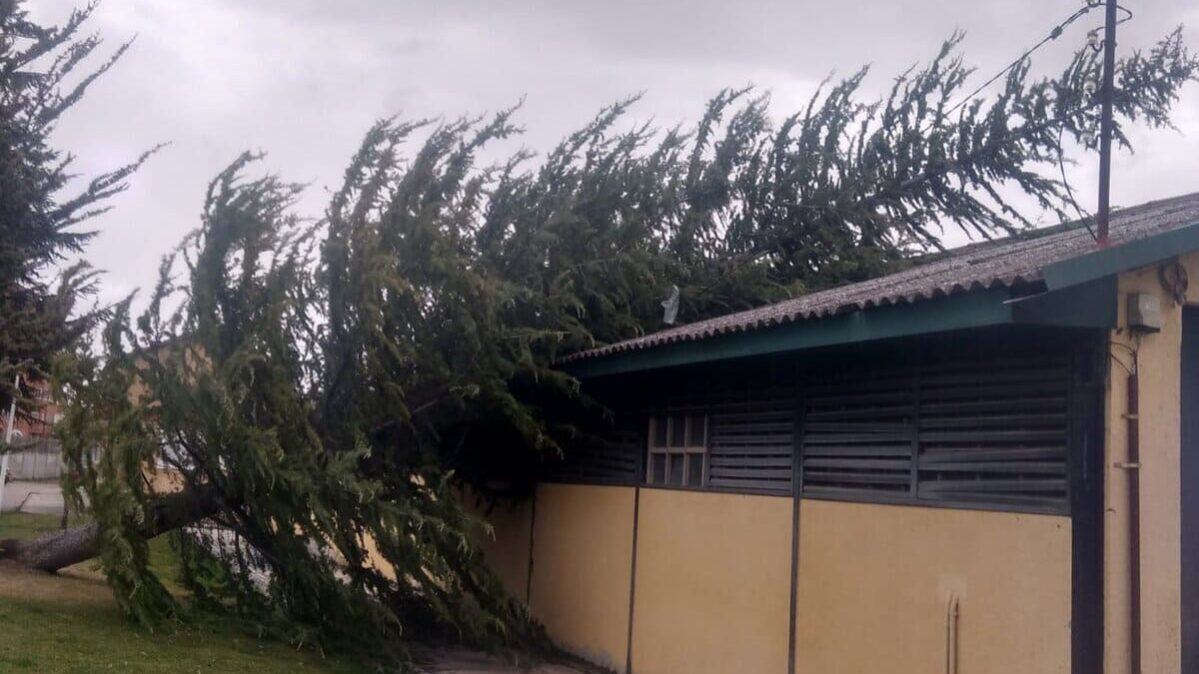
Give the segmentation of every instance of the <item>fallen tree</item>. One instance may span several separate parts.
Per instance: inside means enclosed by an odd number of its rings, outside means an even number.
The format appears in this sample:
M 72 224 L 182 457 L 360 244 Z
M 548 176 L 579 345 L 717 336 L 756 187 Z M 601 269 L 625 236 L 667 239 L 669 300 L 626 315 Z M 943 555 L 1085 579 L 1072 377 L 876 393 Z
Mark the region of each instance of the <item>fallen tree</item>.
M 255 156 L 243 155 L 209 185 L 199 226 L 164 262 L 147 310 L 134 317 L 129 299 L 113 308 L 98 355 L 83 349 L 57 362 L 54 373 L 70 408 L 59 427 L 69 468 L 65 484 L 78 512 L 86 505 L 96 523 L 27 543 L 6 543 L 2 555 L 46 571 L 96 555 L 121 607 L 146 623 L 174 613 L 175 601 L 149 569 L 146 537 L 214 516 L 240 541 L 226 553 L 184 555 L 186 577 L 196 596 L 211 598 L 295 642 L 374 653 L 403 661 L 405 641 L 433 635 L 491 648 L 536 648 L 543 640 L 521 603 L 506 595 L 474 544 L 483 525 L 460 506 L 455 482 L 519 493 L 544 465 L 612 422 L 606 410 L 553 364 L 563 355 L 662 327 L 659 301 L 677 286 L 687 322 L 886 271 L 938 246 L 939 225 L 948 222 L 985 237 L 1031 224 L 1000 197 L 1003 189 L 1019 190 L 1059 217 L 1070 207 L 1067 186 L 1052 177 L 1063 159 L 1062 137 L 1088 144 L 1098 110 L 1085 85 L 1099 65 L 1085 48 L 1057 78 L 1033 80 L 1024 65 L 1011 71 L 998 94 L 954 108 L 970 73 L 954 55 L 956 37 L 926 67 L 903 74 L 882 100 L 861 100 L 865 70 L 816 93 L 808 107 L 775 123 L 766 98 L 743 89 L 719 92 L 692 133 L 639 126 L 616 132 L 634 99 L 612 105 L 537 163 L 523 151 L 497 166 L 477 166 L 480 150 L 518 134 L 511 109 L 493 117 L 439 123 L 383 120 L 370 129 L 322 218 L 308 221 L 293 212 L 301 188 L 274 177 L 246 178 Z M 1125 58 L 1117 107 L 1122 119 L 1168 125 L 1171 103 L 1199 65 L 1175 32 L 1149 53 Z M 150 464 L 166 464 L 185 489 L 165 499 L 147 485 L 143 471 Z M 249 580 L 250 568 L 270 571 L 266 592 Z
M 86 524 L 48 533 L 32 539 L 16 539 L 0 540 L 0 560 L 9 561 L 34 570 L 52 573 L 94 558 L 99 554 L 99 526 L 95 521 Z M 163 496 L 151 505 L 152 515 L 137 533 L 147 539 L 188 526 L 220 513 L 224 508 L 217 492 L 211 489 L 197 489 Z

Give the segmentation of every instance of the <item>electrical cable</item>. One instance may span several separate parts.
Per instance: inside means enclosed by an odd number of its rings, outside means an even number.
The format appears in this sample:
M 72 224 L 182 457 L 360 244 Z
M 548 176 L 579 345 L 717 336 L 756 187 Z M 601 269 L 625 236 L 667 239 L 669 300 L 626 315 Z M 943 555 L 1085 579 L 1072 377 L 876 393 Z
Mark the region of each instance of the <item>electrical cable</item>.
M 1066 194 L 1069 201 L 1078 215 L 1080 221 L 1091 235 L 1094 241 L 1098 241 L 1098 236 L 1091 226 L 1089 220 L 1092 216 L 1086 213 L 1080 206 L 1075 198 L 1072 187 L 1068 179 L 1065 167 L 1064 151 L 1062 147 L 1062 141 L 1064 128 L 1059 128 L 1058 133 L 1057 146 L 1058 164 L 1061 173 L 1062 183 L 1066 190 Z
M 1094 52 L 1099 53 L 1104 49 L 1104 41 L 1098 38 L 1099 33 L 1104 30 L 1104 26 L 1100 26 L 1088 31 L 1088 45 Z M 1124 17 L 1117 20 L 1116 26 L 1121 25 L 1133 19 L 1135 15 L 1131 10 L 1121 5 L 1117 5 L 1117 9 L 1125 13 Z
M 1035 45 L 1027 50 L 1014 61 L 962 99 L 945 113 L 946 118 L 951 115 L 973 99 L 985 89 L 1025 61 L 1030 56 L 1046 44 L 1060 37 L 1066 28 L 1093 10 L 1103 5 L 1099 1 L 1089 0 L 1086 4 L 1052 29 L 1048 35 Z
M 1109 358 L 1127 372 L 1130 376 L 1134 374 L 1137 361 L 1137 351 L 1132 346 L 1109 340 L 1108 345 L 1109 346 L 1108 353 Z M 1127 350 L 1132 357 L 1133 365 L 1130 366 L 1124 363 L 1111 349 L 1111 347 L 1121 347 Z
M 944 116 L 949 116 L 960 109 L 988 87 L 1024 62 L 1034 53 L 1048 43 L 1055 40 L 1062 35 L 1065 29 L 1095 9 L 1104 6 L 1103 0 L 1087 0 L 1086 4 L 1057 25 L 1053 27 L 1047 36 L 1021 54 L 1018 58 L 975 89 L 947 111 Z M 1075 197 L 1065 169 L 1064 156 L 1062 145 L 1063 129 L 1059 129 L 1057 146 L 1059 167 L 1068 200 L 1078 215 L 1079 219 L 1093 239 L 1098 240 L 1097 234 L 1089 223 L 1091 216 L 1080 207 Z M 1116 5 L 1125 15 L 1117 24 L 1121 24 L 1132 19 L 1134 15 L 1132 11 L 1122 6 Z M 1102 43 L 1091 46 L 1097 50 L 1102 48 Z

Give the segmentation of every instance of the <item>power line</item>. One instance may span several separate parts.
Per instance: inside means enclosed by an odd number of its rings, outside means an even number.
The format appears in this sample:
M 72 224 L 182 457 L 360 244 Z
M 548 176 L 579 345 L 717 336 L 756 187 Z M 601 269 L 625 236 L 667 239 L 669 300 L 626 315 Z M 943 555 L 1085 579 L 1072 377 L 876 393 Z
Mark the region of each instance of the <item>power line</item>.
M 1061 36 L 1068 27 L 1097 8 L 1105 7 L 1110 15 L 1117 9 L 1126 15 L 1116 20 L 1115 16 L 1109 16 L 1107 22 L 1107 34 L 1102 41 L 1097 40 L 1099 29 L 1094 29 L 1088 33 L 1088 46 L 1096 51 L 1108 51 L 1106 42 L 1111 41 L 1115 26 L 1133 19 L 1133 12 L 1111 0 L 1085 0 L 1085 5 L 1053 27 L 1043 39 L 1025 51 L 1012 62 L 976 88 L 946 112 L 945 116 L 951 115 L 973 100 L 987 88 L 1019 66 L 1045 45 Z M 1093 217 L 1086 213 L 1077 202 L 1066 173 L 1062 143 L 1063 129 L 1059 129 L 1057 147 L 1059 168 L 1067 199 L 1078 215 L 1079 220 L 1095 240 L 1105 237 L 1106 213 L 1101 213 L 1100 232 L 1093 231 L 1089 221 Z M 1109 75 L 1112 67 L 1109 63 L 1105 69 L 1105 80 Z M 1110 61 L 1110 54 L 1105 54 L 1106 60 Z M 1107 95 L 1110 84 L 1104 88 Z M 1101 203 L 1101 211 L 1106 210 Z
M 1064 129 L 1059 128 L 1057 145 L 1058 163 L 1061 174 L 1062 183 L 1065 188 L 1068 200 L 1073 207 L 1081 222 L 1091 236 L 1093 240 L 1098 241 L 1098 236 L 1088 221 L 1092 216 L 1085 212 L 1078 203 L 1074 195 L 1072 187 L 1067 176 L 1065 165 L 1064 151 L 1062 147 L 1062 140 Z
M 1035 45 L 1024 52 L 1015 60 L 974 90 L 946 112 L 946 116 L 951 115 L 973 99 L 980 93 L 995 82 L 1017 67 L 1046 44 L 1056 39 L 1062 35 L 1065 29 L 1094 9 L 1099 8 L 1103 4 L 1094 0 L 1087 0 L 1086 4 L 1052 29 L 1048 35 Z

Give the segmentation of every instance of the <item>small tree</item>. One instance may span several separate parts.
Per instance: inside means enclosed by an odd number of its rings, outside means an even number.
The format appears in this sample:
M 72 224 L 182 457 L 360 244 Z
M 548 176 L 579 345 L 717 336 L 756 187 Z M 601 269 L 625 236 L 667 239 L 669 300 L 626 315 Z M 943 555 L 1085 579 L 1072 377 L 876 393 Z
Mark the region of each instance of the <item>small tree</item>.
M 73 157 L 54 148 L 50 138 L 59 119 L 84 96 L 90 86 L 124 54 L 129 45 L 123 43 L 103 64 L 81 75 L 80 70 L 102 43 L 96 36 L 79 37 L 79 30 L 94 10 L 94 3 L 75 13 L 60 27 L 42 27 L 29 20 L 18 0 L 0 0 L 0 406 L 6 411 L 14 394 L 24 410 L 32 402 L 12 385 L 18 372 L 46 378 L 51 357 L 71 345 L 103 316 L 78 304 L 94 290 L 95 273 L 84 263 L 68 264 L 71 257 L 79 253 L 94 234 L 79 227 L 107 209 L 102 202 L 127 188 L 127 179 L 146 158 L 92 179 L 80 191 L 71 190 Z

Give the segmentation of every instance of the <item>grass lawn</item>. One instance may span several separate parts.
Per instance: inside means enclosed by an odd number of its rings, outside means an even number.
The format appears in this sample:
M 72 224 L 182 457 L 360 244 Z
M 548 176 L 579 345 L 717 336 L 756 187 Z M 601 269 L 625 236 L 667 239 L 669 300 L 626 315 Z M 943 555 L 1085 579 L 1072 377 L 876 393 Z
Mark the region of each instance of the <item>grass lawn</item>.
M 89 564 L 76 565 L 56 575 L 32 573 L 11 565 L 0 564 L 0 672 L 77 673 L 105 672 L 205 674 L 218 672 L 264 674 L 303 672 L 337 674 L 370 670 L 295 650 L 278 642 L 261 640 L 231 619 L 199 615 L 184 624 L 167 625 L 152 633 L 122 618 L 101 575 Z M 55 515 L 0 514 L 0 539 L 29 537 L 58 527 L 59 517 Z M 174 582 L 177 562 L 166 540 L 158 539 L 151 543 L 153 565 L 166 582 Z

